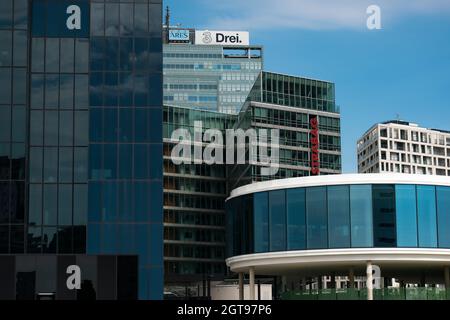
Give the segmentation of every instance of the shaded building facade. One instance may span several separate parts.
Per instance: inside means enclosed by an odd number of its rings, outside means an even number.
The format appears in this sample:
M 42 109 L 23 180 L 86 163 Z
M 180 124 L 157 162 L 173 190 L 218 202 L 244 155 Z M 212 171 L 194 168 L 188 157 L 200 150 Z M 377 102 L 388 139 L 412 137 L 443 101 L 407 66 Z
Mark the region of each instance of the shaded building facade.
M 9 0 L 1 2 L 0 35 L 2 41 L 0 71 L 1 84 L 0 173 L 0 254 L 45 254 L 55 261 L 65 254 L 89 257 L 108 257 L 132 256 L 136 258 L 136 277 L 129 284 L 137 283 L 135 297 L 142 299 L 160 299 L 162 294 L 162 64 L 161 1 L 102 1 Z M 81 274 L 96 274 L 92 263 L 86 263 Z M 101 282 L 94 281 L 94 289 L 99 290 Z

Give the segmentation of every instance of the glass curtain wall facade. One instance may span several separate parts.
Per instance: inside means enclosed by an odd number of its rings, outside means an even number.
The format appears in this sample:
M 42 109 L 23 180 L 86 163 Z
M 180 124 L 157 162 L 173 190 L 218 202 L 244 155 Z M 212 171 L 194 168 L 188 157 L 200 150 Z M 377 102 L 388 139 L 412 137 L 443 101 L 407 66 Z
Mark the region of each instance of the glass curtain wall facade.
M 269 129 L 268 135 L 270 138 L 270 129 L 279 129 L 280 137 L 280 144 L 279 157 L 280 167 L 277 174 L 272 176 L 261 175 L 261 165 L 235 165 L 228 168 L 230 190 L 249 183 L 277 179 L 307 176 L 311 175 L 312 161 L 311 127 L 310 122 L 313 117 L 318 117 L 320 175 L 340 174 L 342 169 L 341 158 L 341 130 L 339 109 L 335 104 L 335 87 L 333 83 L 278 74 L 262 72 L 250 93 L 240 113 L 235 128 L 260 130 L 261 129 Z
M 0 254 L 45 254 L 138 255 L 139 299 L 161 299 L 163 290 L 162 229 L 162 8 L 160 0 L 71 0 L 6 0 L 0 2 L 0 210 Z
M 449 236 L 450 228 L 448 222 L 450 214 L 450 187 L 394 184 L 374 184 L 372 185 L 346 185 L 284 189 L 245 195 L 233 198 L 227 202 L 227 231 L 228 257 L 257 253 L 298 250 L 354 248 L 378 248 L 382 247 L 401 248 L 450 248 Z
M 263 67 L 262 47 L 250 47 L 226 48 L 222 46 L 209 46 L 189 44 L 164 44 L 164 104 L 187 107 L 233 114 L 237 114 L 240 110 Z
M 26 162 L 27 90 L 27 72 L 28 62 L 27 58 L 28 38 L 28 10 L 27 1 L 1 1 L 0 8 L 0 134 L 0 254 L 11 253 L 25 253 L 25 243 L 24 239 L 26 218 L 25 213 L 25 201 L 26 187 L 25 183 L 26 173 Z
M 206 276 L 224 275 L 225 271 L 225 217 L 224 204 L 227 196 L 226 183 L 226 173 L 224 165 L 214 165 L 187 163 L 176 165 L 172 162 L 171 154 L 173 148 L 178 141 L 170 140 L 175 129 L 186 129 L 194 140 L 194 121 L 203 121 L 203 130 L 214 129 L 224 131 L 232 126 L 235 120 L 234 116 L 221 113 L 197 110 L 186 108 L 164 106 L 164 113 L 164 252 L 165 276 L 167 284 L 179 281 L 199 281 Z
M 89 97 L 90 102 L 89 161 L 89 171 L 88 244 L 87 249 L 89 254 L 137 254 L 139 258 L 139 298 L 144 299 L 161 299 L 163 290 L 162 229 L 162 28 L 162 14 L 161 1 L 139 1 L 91 1 L 91 11 Z

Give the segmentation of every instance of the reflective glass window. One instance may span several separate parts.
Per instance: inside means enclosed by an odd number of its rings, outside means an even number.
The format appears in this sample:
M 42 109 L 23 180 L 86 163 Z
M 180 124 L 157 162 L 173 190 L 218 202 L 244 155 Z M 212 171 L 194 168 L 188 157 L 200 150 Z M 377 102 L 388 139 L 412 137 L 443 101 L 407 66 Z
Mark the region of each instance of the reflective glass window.
M 26 90 L 27 77 L 26 70 L 25 68 L 16 68 L 14 69 L 13 78 L 13 103 L 16 104 L 22 104 L 22 105 L 26 104 L 27 91 Z
M 47 38 L 46 41 L 46 49 L 45 60 L 46 72 L 55 72 L 55 73 L 59 72 L 59 58 L 60 54 L 59 49 L 59 39 L 55 38 Z
M 44 60 L 45 54 L 44 56 L 45 48 L 45 43 L 43 38 L 32 38 L 32 72 L 44 72 L 44 66 L 45 58 Z
M 89 87 L 88 82 L 89 80 L 87 75 L 75 75 L 75 109 L 88 109 L 89 105 Z
M 28 41 L 27 36 L 27 32 L 25 31 L 14 31 L 14 55 L 13 62 L 14 66 L 26 66 L 27 64 Z
M 87 39 L 76 39 L 75 42 L 75 72 L 78 73 L 86 73 L 88 72 L 89 58 L 89 43 Z
M 54 147 L 47 147 L 45 148 L 44 149 L 44 182 L 51 183 L 55 183 L 57 182 L 58 166 L 58 148 Z
M 415 185 L 396 185 L 396 216 L 397 238 L 397 247 L 417 247 L 418 243 L 417 234 L 417 210 L 416 187 Z
M 34 109 L 40 109 L 43 107 L 44 101 L 44 75 L 38 74 L 33 74 L 31 77 L 31 108 Z
M 328 244 L 327 227 L 327 212 L 326 191 L 326 187 L 315 187 L 313 188 L 306 188 L 306 195 L 307 229 L 307 245 L 308 249 L 326 249 Z
M 86 147 L 78 147 L 74 148 L 74 182 L 77 183 L 86 183 L 88 176 L 87 178 L 88 152 L 88 148 Z
M 437 197 L 437 206 L 439 227 L 438 232 L 439 237 L 438 242 L 440 248 L 450 248 L 450 187 L 436 187 Z
M 0 66 L 2 67 L 7 66 L 11 66 L 12 54 L 12 32 L 7 30 L 0 30 L 0 39 L 3 39 L 0 43 Z
M 73 109 L 73 105 L 74 105 L 73 101 L 74 91 L 74 80 L 73 75 L 69 74 L 70 75 L 60 75 L 60 98 L 59 105 L 60 109 Z
M 12 81 L 11 76 L 11 69 L 7 68 L 0 68 L 0 104 L 10 104 L 11 102 L 11 85 Z
M 373 185 L 373 215 L 374 237 L 374 247 L 396 247 L 396 219 L 395 196 L 395 185 Z
M 72 185 L 70 184 L 65 185 L 59 185 L 58 200 L 58 225 L 67 226 L 72 225 Z
M 56 225 L 57 221 L 57 200 L 58 198 L 54 195 L 57 195 L 57 186 L 53 184 L 48 184 L 50 185 L 44 185 L 43 210 L 43 224 L 46 225 Z
M 86 225 L 87 221 L 87 216 L 88 194 L 88 188 L 87 184 L 74 184 L 74 207 L 73 218 L 74 224 L 79 226 Z M 100 202 L 98 199 L 96 201 Z
M 34 147 L 30 148 L 30 182 L 42 182 L 43 157 L 43 152 L 42 148 L 37 148 Z
M 417 203 L 418 213 L 419 247 L 424 248 L 433 248 L 437 247 L 437 232 L 436 209 L 436 192 L 435 187 L 431 186 L 417 186 Z
M 352 247 L 357 248 L 362 248 L 373 247 L 373 236 L 372 193 L 372 186 L 368 185 L 351 185 L 350 188 L 351 221 L 351 233 Z
M 297 189 L 289 189 L 286 191 L 287 201 L 286 199 L 287 207 L 287 230 L 288 250 L 301 250 L 306 249 L 306 202 L 305 195 L 306 193 L 304 188 Z
M 71 111 L 63 111 L 59 112 L 60 119 L 59 120 L 59 145 L 62 146 L 72 146 L 73 144 L 73 112 Z
M 253 215 L 254 223 L 254 243 L 255 253 L 262 252 L 269 252 L 269 218 L 268 195 L 267 191 L 253 194 L 253 199 L 254 217 Z
M 59 149 L 59 182 L 62 183 L 71 183 L 73 180 L 73 148 L 64 147 Z
M 350 192 L 348 186 L 330 186 L 328 189 L 328 226 L 329 248 L 350 248 Z
M 273 191 L 269 192 L 269 206 L 270 246 L 270 251 L 281 251 L 286 250 L 286 196 L 284 190 L 277 191 Z

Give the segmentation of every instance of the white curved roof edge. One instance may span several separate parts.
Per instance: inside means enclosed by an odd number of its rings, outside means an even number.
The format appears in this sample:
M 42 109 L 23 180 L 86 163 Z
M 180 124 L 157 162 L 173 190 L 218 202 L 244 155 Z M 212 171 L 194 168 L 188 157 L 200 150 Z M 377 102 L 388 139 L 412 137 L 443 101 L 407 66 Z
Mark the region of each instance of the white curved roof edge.
M 318 267 L 325 264 L 350 263 L 353 264 L 370 261 L 374 263 L 388 262 L 395 263 L 426 263 L 430 265 L 437 264 L 450 264 L 450 249 L 403 248 L 367 248 L 365 249 L 335 249 L 313 250 L 294 251 L 272 252 L 253 254 L 231 257 L 226 260 L 226 264 L 234 272 L 240 272 L 250 267 L 263 268 L 274 268 L 291 267 L 297 265 L 301 267 L 308 265 Z
M 346 185 L 369 184 L 402 184 L 425 185 L 450 186 L 450 177 L 431 175 L 427 175 L 399 174 L 390 173 L 386 174 L 350 174 L 332 175 L 316 176 L 293 178 L 275 180 L 255 183 L 243 186 L 233 190 L 227 201 L 233 198 L 244 195 L 261 192 L 284 189 L 321 186 Z

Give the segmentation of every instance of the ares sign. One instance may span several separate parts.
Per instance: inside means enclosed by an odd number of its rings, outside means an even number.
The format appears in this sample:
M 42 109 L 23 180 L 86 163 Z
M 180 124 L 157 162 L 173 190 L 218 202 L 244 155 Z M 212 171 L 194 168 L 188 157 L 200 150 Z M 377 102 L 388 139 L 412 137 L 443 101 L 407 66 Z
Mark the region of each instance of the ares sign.
M 89 0 L 34 0 L 32 8 L 32 37 L 65 37 L 88 38 L 89 36 L 90 23 L 89 14 Z
M 206 30 L 202 31 L 195 31 L 195 45 L 221 45 L 232 46 L 249 45 L 249 32 L 239 31 L 211 31 Z
M 320 174 L 320 166 L 319 143 L 319 133 L 318 120 L 317 116 L 314 116 L 310 118 L 310 133 L 311 155 L 311 175 L 315 176 Z

